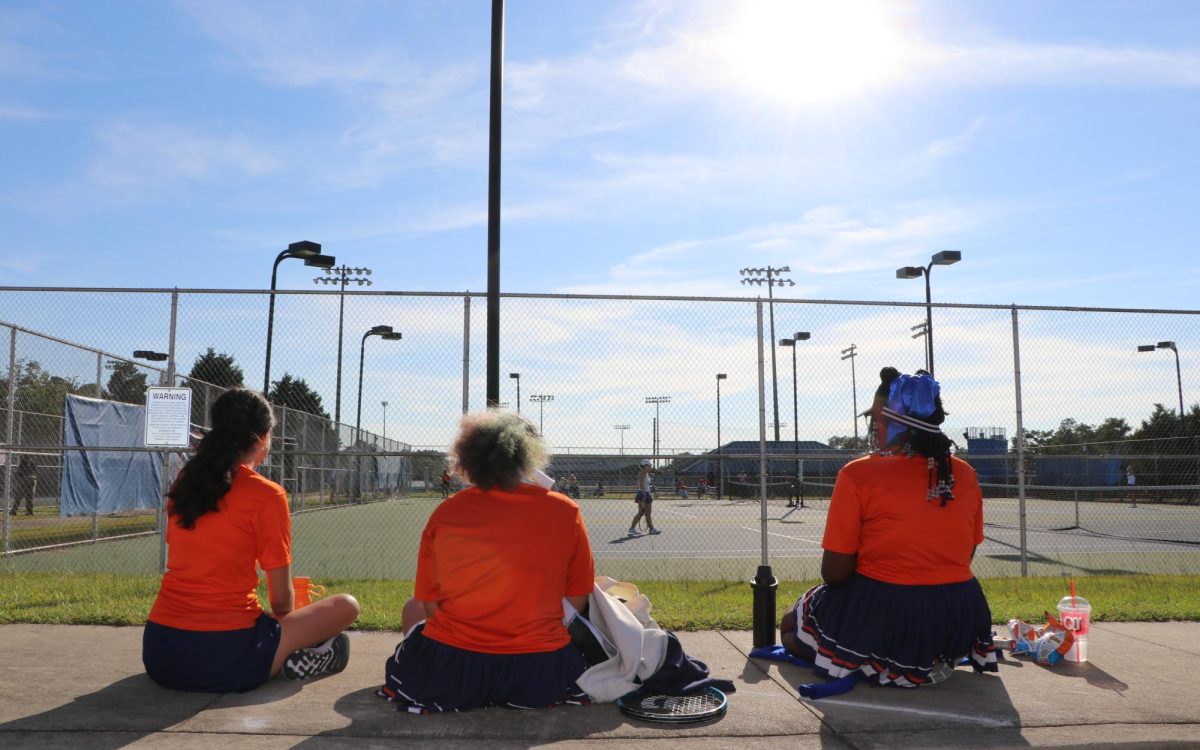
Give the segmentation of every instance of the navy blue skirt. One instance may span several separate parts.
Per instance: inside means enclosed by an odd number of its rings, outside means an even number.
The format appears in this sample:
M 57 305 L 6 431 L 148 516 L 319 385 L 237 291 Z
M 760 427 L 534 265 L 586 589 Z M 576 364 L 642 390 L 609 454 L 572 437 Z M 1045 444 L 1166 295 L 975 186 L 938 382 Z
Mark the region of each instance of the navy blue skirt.
M 273 661 L 280 641 L 281 629 L 277 620 L 263 612 L 252 628 L 223 631 L 193 631 L 174 628 L 147 621 L 143 635 L 143 662 L 148 675 L 161 686 L 177 690 L 201 692 L 243 692 L 256 688 L 270 679 Z
M 400 709 L 423 714 L 496 706 L 518 709 L 533 709 L 568 703 L 585 704 L 590 701 L 574 682 L 587 667 L 580 650 L 571 643 L 556 651 L 515 654 L 489 654 L 453 647 L 423 636 L 424 622 L 413 627 L 385 664 L 385 685 L 377 693 L 398 705 Z
M 976 671 L 998 671 L 988 603 L 976 578 L 960 583 L 926 586 L 901 585 L 878 581 L 856 573 L 844 585 L 819 585 L 806 592 L 795 604 L 796 639 L 803 657 L 813 660 L 817 674 L 838 679 L 859 671 L 878 684 L 914 687 L 930 683 L 930 673 L 943 664 L 955 665 L 966 656 Z

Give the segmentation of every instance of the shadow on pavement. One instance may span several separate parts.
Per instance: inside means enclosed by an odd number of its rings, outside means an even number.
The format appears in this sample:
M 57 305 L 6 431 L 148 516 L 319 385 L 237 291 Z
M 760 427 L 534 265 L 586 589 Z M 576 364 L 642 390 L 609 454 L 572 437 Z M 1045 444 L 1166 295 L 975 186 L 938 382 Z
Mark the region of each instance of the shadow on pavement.
M 500 708 L 476 709 L 468 712 L 421 715 L 404 712 L 376 695 L 374 687 L 349 693 L 335 700 L 334 711 L 351 721 L 347 726 L 317 734 L 298 744 L 294 748 L 327 748 L 329 738 L 354 738 L 426 740 L 430 743 L 455 740 L 477 742 L 493 746 L 515 744 L 527 746 L 560 740 L 585 739 L 598 735 L 607 735 L 623 725 L 641 723 L 625 719 L 613 704 L 583 706 L 567 705 L 535 710 L 517 710 Z
M 143 673 L 126 677 L 88 694 L 82 695 L 54 708 L 0 724 L 0 737 L 9 732 L 25 732 L 36 733 L 86 731 L 86 750 L 113 750 L 128 745 L 131 741 L 169 728 L 192 718 L 221 698 L 225 694 L 180 692 L 161 688 Z M 247 706 L 281 700 L 297 690 L 298 685 L 289 692 L 266 695 L 261 688 L 241 695 Z

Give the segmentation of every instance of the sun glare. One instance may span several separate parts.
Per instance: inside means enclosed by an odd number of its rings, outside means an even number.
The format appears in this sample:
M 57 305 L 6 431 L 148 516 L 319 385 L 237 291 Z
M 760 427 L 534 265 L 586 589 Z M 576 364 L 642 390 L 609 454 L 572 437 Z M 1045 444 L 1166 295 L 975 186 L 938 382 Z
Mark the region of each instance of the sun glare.
M 748 0 L 718 41 L 728 74 L 737 86 L 787 100 L 820 100 L 833 98 L 865 89 L 885 81 L 901 60 L 904 45 L 900 33 L 890 22 L 886 8 L 879 3 L 866 0 Z

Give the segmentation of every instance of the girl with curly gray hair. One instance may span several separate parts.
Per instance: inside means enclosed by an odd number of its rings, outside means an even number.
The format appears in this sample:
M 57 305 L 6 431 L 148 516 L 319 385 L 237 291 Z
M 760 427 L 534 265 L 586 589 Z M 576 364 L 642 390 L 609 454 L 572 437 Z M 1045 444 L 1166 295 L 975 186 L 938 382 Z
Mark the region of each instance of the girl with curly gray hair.
M 541 470 L 548 464 L 548 454 L 533 424 L 510 412 L 494 410 L 466 415 L 451 453 L 458 472 L 470 485 L 442 502 L 430 517 L 421 537 L 414 597 L 403 607 L 405 637 L 387 663 L 381 695 L 411 711 L 420 713 L 462 710 L 486 706 L 534 708 L 587 700 L 574 682 L 587 666 L 563 624 L 563 599 L 582 612 L 594 582 L 594 567 L 590 544 L 579 506 L 570 498 L 548 489 L 550 483 Z

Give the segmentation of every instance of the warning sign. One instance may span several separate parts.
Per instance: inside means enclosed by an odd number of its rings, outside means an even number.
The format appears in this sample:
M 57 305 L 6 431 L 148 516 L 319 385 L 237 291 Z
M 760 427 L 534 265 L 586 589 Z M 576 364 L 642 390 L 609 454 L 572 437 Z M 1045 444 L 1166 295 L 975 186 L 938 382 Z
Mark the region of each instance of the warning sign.
M 188 447 L 191 410 L 192 391 L 188 388 L 150 387 L 146 392 L 145 433 L 145 447 Z

